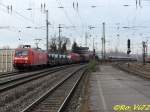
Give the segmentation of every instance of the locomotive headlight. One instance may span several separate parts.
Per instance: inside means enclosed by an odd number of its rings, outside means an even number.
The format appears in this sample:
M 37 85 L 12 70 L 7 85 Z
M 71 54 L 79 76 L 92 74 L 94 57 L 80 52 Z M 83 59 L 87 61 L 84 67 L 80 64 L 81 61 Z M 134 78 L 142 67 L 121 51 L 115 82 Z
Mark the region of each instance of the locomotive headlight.
M 28 57 L 23 58 L 26 60 L 28 60 Z
M 14 60 L 18 60 L 17 56 L 16 58 L 15 56 Z

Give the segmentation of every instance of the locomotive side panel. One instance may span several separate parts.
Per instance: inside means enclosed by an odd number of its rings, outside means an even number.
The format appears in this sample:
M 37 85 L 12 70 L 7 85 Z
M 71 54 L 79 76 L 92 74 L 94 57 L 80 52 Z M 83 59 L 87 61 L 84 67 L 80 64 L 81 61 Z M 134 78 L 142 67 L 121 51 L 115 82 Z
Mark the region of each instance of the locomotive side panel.
M 48 58 L 47 53 L 41 50 L 29 48 L 17 48 L 15 51 L 14 57 L 13 64 L 16 69 L 21 69 L 30 67 L 31 68 L 35 66 L 42 66 L 47 65 L 48 61 Z

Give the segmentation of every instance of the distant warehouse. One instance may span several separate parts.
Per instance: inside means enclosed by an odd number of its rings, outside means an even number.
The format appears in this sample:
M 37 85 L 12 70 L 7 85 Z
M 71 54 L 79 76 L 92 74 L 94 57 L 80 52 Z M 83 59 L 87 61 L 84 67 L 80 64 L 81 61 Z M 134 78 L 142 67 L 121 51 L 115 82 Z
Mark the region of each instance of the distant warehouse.
M 0 72 L 6 72 L 13 71 L 13 59 L 14 49 L 0 49 Z

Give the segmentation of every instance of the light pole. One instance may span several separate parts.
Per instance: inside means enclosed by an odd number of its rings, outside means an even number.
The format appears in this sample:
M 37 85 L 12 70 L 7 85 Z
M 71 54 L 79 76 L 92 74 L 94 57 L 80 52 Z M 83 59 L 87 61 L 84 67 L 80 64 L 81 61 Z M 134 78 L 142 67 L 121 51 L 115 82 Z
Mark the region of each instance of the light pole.
M 44 11 L 46 12 L 46 48 L 48 54 L 48 44 L 49 32 L 49 27 L 48 14 L 48 10 Z
M 95 48 L 95 40 L 93 36 L 93 52 Z
M 103 22 L 102 25 L 103 25 L 103 29 L 102 42 L 102 57 L 105 62 L 106 51 L 105 48 L 105 22 Z
M 18 39 L 21 47 L 22 42 L 21 44 L 21 30 L 19 30 L 18 33 Z
M 61 52 L 61 31 L 62 33 L 61 28 L 63 28 L 60 23 L 58 27 L 59 28 L 59 32 L 58 41 L 59 42 L 58 47 L 58 56 L 60 56 Z
M 85 36 L 85 47 L 87 47 L 87 45 L 88 33 L 86 31 Z
M 49 20 L 48 12 L 49 11 L 44 9 L 44 13 L 46 14 L 46 50 L 48 53 L 48 45 L 49 33 L 49 23 L 48 18 Z M 26 9 L 30 11 L 34 9 L 31 8 Z M 30 28 L 32 27 L 28 27 L 26 28 Z
M 95 48 L 95 46 L 94 43 L 95 45 L 94 40 L 94 36 L 93 39 L 93 52 Z M 97 28 L 90 25 L 89 28 L 91 30 L 95 28 Z
M 94 37 L 93 38 L 93 57 L 95 60 L 95 44 L 94 46 L 95 42 Z M 90 25 L 89 28 L 91 31 L 93 28 L 97 28 Z

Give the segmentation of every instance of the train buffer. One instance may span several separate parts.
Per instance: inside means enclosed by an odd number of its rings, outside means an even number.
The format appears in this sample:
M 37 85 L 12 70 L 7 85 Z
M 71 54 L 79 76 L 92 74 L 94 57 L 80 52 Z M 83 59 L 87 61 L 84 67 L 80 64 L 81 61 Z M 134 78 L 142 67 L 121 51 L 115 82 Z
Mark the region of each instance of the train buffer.
M 145 112 L 146 109 L 150 109 L 149 106 L 150 106 L 149 101 L 150 103 L 150 89 L 148 85 L 150 85 L 150 81 L 147 80 L 142 78 L 135 75 L 129 74 L 128 73 L 115 68 L 109 65 L 101 65 L 98 67 L 101 67 L 101 70 L 91 74 L 89 84 L 90 84 L 89 93 L 89 111 L 94 112 L 121 112 L 136 111 Z

